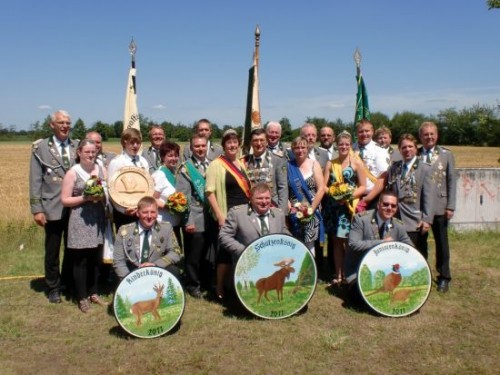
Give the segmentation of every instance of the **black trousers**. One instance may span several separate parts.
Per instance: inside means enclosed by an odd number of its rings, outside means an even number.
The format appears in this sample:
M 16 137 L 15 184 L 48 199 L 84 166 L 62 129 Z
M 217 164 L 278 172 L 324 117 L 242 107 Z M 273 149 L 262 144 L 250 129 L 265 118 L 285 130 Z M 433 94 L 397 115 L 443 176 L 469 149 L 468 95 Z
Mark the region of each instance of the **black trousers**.
M 187 290 L 204 289 L 208 289 L 210 286 L 211 264 L 206 259 L 208 247 L 210 245 L 205 232 L 200 232 L 188 233 L 183 229 L 185 261 L 185 285 Z
M 58 290 L 62 284 L 69 288 L 72 283 L 72 266 L 71 253 L 67 251 L 67 230 L 69 217 L 66 215 L 60 220 L 47 221 L 44 227 L 45 233 L 45 258 L 44 262 L 45 274 L 45 278 L 49 291 L 54 290 Z M 64 244 L 64 252 L 62 268 L 60 272 L 60 250 L 62 241 Z
M 73 261 L 73 274 L 76 300 L 79 301 L 97 293 L 97 292 L 100 258 L 100 247 L 95 248 L 83 249 L 68 249 L 72 253 Z
M 413 243 L 415 247 L 423 256 L 427 261 L 428 256 L 427 241 L 428 233 L 423 234 L 419 231 L 414 231 L 416 232 L 407 232 L 408 235 Z
M 436 255 L 436 269 L 439 275 L 438 276 L 439 279 L 451 280 L 450 261 L 450 254 L 448 236 L 448 218 L 444 215 L 436 215 L 433 222 L 432 226 L 432 230 L 435 241 Z M 428 234 L 426 234 L 426 239 L 425 243 L 426 251 L 427 253 L 427 238 Z
M 315 244 L 315 258 L 316 266 L 318 274 L 318 279 L 321 279 L 325 281 L 331 281 L 329 280 L 334 273 L 335 268 L 334 255 L 334 250 L 333 241 L 327 241 L 327 258 L 324 257 L 324 245 L 320 247 L 320 241 L 316 239 Z M 328 237 L 326 233 L 324 237 Z

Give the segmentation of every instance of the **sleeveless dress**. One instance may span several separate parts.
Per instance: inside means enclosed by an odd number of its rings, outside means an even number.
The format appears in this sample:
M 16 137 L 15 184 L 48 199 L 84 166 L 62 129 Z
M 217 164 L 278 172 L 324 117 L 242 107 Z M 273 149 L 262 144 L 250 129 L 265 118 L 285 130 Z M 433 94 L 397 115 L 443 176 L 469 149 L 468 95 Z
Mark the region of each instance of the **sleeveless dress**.
M 82 249 L 95 248 L 103 244 L 104 240 L 105 220 L 105 212 L 103 202 L 87 202 L 71 208 L 68 226 L 68 248 L 73 249 Z M 81 196 L 85 187 L 85 180 L 76 172 L 76 179 L 73 191 L 72 196 Z M 101 167 L 99 167 L 99 178 L 103 178 Z
M 323 216 L 325 228 L 325 232 L 328 234 L 334 234 L 339 238 L 347 238 L 350 231 L 352 217 L 347 206 L 345 204 L 341 204 L 336 200 L 329 196 L 326 200 L 325 208 L 323 211 Z M 349 165 L 342 170 L 344 182 L 356 188 L 358 179 L 356 173 L 349 162 Z M 333 166 L 332 164 L 328 186 L 330 186 L 337 181 L 334 173 L 333 172 Z
M 316 215 L 313 215 L 312 219 L 304 224 L 302 228 L 302 235 L 298 239 L 305 243 L 316 241 L 319 237 L 319 220 Z M 316 185 L 312 171 L 311 170 L 311 174 L 306 178 L 304 175 L 304 180 L 312 195 L 313 199 L 315 197 L 317 189 Z M 293 189 L 289 188 L 289 198 L 291 202 L 292 206 L 298 202 L 297 198 L 294 193 Z

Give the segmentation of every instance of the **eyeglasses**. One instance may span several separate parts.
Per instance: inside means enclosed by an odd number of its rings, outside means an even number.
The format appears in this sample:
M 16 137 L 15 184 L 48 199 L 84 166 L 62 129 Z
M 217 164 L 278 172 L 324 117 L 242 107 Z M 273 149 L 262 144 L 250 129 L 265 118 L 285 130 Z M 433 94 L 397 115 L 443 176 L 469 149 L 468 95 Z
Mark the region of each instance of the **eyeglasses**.
M 397 204 L 393 204 L 388 202 L 381 202 L 382 206 L 385 207 L 390 207 L 394 209 L 397 208 Z
M 71 122 L 69 121 L 57 121 L 56 124 L 61 125 L 71 125 Z

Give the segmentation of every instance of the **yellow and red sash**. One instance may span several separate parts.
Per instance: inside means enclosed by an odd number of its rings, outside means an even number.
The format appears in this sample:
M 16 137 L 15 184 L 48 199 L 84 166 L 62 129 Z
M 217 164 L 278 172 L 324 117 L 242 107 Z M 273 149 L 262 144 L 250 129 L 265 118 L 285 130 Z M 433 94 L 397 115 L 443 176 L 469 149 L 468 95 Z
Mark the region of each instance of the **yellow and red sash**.
M 244 171 L 245 170 L 240 170 L 230 161 L 222 155 L 219 158 L 223 167 L 233 176 L 244 193 L 250 200 L 250 183 Z

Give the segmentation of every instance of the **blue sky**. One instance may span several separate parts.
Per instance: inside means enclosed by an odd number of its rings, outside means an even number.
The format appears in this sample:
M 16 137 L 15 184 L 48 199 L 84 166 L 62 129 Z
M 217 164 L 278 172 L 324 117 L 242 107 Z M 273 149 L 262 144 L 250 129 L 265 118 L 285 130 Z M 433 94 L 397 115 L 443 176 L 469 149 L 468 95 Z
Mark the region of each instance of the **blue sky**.
M 362 69 L 370 100 L 370 109 L 390 115 L 406 110 L 435 115 L 439 110 L 452 107 L 459 109 L 477 104 L 494 105 L 500 100 L 500 43 L 500 10 L 488 10 L 484 0 L 361 1 L 288 0 L 136 1 L 3 0 L 0 6 L 0 75 L 2 86 L 0 93 L 0 123 L 4 127 L 15 125 L 17 130 L 25 129 L 56 109 L 67 109 L 74 119 L 82 118 L 88 127 L 98 120 L 111 123 L 122 119 L 126 84 L 130 61 L 128 46 L 132 35 L 138 46 L 136 58 L 139 112 L 155 121 L 190 124 L 204 116 L 219 125 L 240 125 L 244 122 L 248 73 L 252 60 L 255 26 L 259 24 L 261 32 L 260 63 L 260 96 L 263 121 L 278 120 L 286 115 L 296 128 L 309 116 L 352 121 L 356 89 L 353 53 L 358 46 L 363 56 Z

